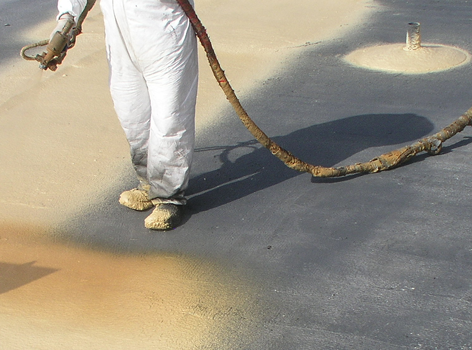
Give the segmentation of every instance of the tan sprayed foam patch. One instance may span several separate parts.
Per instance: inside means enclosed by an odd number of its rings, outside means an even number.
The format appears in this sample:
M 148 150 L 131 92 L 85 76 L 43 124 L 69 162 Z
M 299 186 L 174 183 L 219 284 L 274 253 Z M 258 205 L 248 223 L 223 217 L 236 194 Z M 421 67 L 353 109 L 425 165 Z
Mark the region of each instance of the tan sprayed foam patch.
M 40 230 L 23 226 L 3 224 L 0 228 L 0 328 L 2 332 L 2 349 L 133 349 L 217 349 L 220 342 L 231 344 L 235 326 L 247 339 L 258 324 L 258 309 L 254 291 L 244 278 L 208 260 L 171 254 L 121 255 L 100 251 L 92 251 L 75 246 L 55 243 L 50 239 L 45 239 Z
M 352 52 L 345 57 L 345 61 L 353 65 L 369 69 L 394 73 L 415 74 L 421 74 L 442 71 L 461 66 L 470 62 L 470 57 L 469 53 L 461 49 L 454 47 L 434 44 L 424 45 L 416 50 L 408 51 L 404 49 L 405 44 L 391 44 L 387 45 L 378 45 L 359 49 Z

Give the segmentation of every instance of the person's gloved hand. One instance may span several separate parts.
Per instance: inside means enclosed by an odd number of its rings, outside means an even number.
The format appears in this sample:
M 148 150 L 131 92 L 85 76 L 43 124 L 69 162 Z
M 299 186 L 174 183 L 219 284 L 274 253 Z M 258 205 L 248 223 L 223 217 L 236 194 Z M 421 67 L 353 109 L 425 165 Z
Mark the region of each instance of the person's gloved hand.
M 49 39 L 51 40 L 57 31 L 61 32 L 66 24 L 68 20 L 74 21 L 74 17 L 68 13 L 64 13 L 66 14 L 63 14 L 58 18 L 56 27 L 54 29 L 51 34 Z M 74 28 L 73 27 L 69 33 L 71 34 L 74 32 Z
M 57 19 L 57 24 L 50 36 L 48 45 L 47 46 L 47 52 L 45 52 L 41 55 L 37 56 L 37 60 L 40 61 L 40 68 L 45 70 L 49 69 L 53 71 L 57 70 L 57 65 L 61 64 L 66 54 L 67 50 L 75 44 L 75 22 L 73 16 L 68 13 L 64 13 Z M 58 32 L 61 33 L 59 36 Z

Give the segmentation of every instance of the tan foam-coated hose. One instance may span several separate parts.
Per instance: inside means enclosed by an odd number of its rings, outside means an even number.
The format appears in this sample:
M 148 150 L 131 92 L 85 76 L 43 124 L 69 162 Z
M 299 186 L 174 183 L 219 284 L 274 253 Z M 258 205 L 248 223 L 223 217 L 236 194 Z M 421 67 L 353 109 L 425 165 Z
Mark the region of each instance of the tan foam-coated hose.
M 307 172 L 316 177 L 337 177 L 357 173 L 372 173 L 387 170 L 395 167 L 408 160 L 420 152 L 425 151 L 431 154 L 438 154 L 442 148 L 442 143 L 464 129 L 468 125 L 472 125 L 472 107 L 454 122 L 434 135 L 424 138 L 409 146 L 406 146 L 375 158 L 368 162 L 355 164 L 341 167 L 325 167 L 313 165 L 306 163 L 278 145 L 267 136 L 252 120 L 248 115 L 240 103 L 235 93 L 227 79 L 219 63 L 205 28 L 199 19 L 193 8 L 187 0 L 177 0 L 189 19 L 206 53 L 210 66 L 217 81 L 242 122 L 255 138 L 274 155 L 290 168 L 303 172 Z
M 421 139 L 415 143 L 382 155 L 364 163 L 358 163 L 351 165 L 339 167 L 325 167 L 308 164 L 281 147 L 272 140 L 257 126 L 244 109 L 227 79 L 224 72 L 219 63 L 205 28 L 199 19 L 193 8 L 187 0 L 177 0 L 190 21 L 206 53 L 210 66 L 217 81 L 242 122 L 260 144 L 268 149 L 288 167 L 301 172 L 307 172 L 316 177 L 337 177 L 357 173 L 372 173 L 386 170 L 396 167 L 421 152 L 425 151 L 431 154 L 438 154 L 442 148 L 442 143 L 464 129 L 468 125 L 472 125 L 472 108 L 451 124 L 434 135 Z M 24 46 L 21 51 L 21 56 L 28 61 L 36 58 L 26 55 L 26 50 L 39 46 L 47 45 L 49 41 L 45 40 L 35 44 Z M 88 6 L 81 19 L 80 26 L 96 0 L 88 0 Z
M 442 148 L 442 143 L 464 129 L 468 125 L 472 125 L 472 108 L 451 124 L 434 135 L 424 138 L 409 146 L 404 147 L 382 155 L 364 163 L 357 163 L 352 165 L 339 167 L 328 167 L 318 166 L 306 163 L 278 145 L 265 134 L 252 120 L 248 115 L 240 103 L 235 93 L 227 79 L 224 72 L 219 63 L 205 28 L 199 19 L 193 8 L 187 0 L 177 0 L 189 19 L 206 53 L 210 66 L 217 81 L 242 122 L 255 138 L 274 155 L 290 168 L 303 172 L 307 172 L 316 177 L 337 177 L 357 173 L 372 173 L 387 170 L 395 167 L 408 160 L 417 154 L 424 151 L 434 155 L 439 153 Z
M 38 47 L 41 46 L 45 46 L 49 44 L 49 39 L 46 39 L 39 42 L 33 44 L 27 45 L 22 48 L 20 52 L 20 55 L 23 59 L 28 60 L 36 60 L 36 57 L 30 56 L 26 54 L 26 51 L 32 48 Z

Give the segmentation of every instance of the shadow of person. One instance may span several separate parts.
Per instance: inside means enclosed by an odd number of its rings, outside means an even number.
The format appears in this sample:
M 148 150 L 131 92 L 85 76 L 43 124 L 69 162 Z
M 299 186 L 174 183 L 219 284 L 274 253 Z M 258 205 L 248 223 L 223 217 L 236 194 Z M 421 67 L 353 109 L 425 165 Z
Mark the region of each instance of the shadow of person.
M 57 269 L 37 266 L 33 266 L 35 261 L 22 264 L 4 263 L 0 261 L 0 294 L 16 289 L 22 286 L 44 277 L 57 271 Z
M 370 114 L 359 115 L 315 125 L 295 131 L 285 136 L 272 137 L 274 141 L 293 154 L 308 163 L 330 167 L 335 165 L 360 152 L 369 148 L 408 143 L 425 136 L 432 131 L 434 126 L 427 118 L 413 114 Z M 191 177 L 188 195 L 191 212 L 195 213 L 208 210 L 236 200 L 250 194 L 272 186 L 301 174 L 289 168 L 254 140 L 233 145 L 196 149 L 196 157 L 204 157 L 211 152 L 217 152 L 212 156 L 218 158 L 221 166 L 217 169 Z M 372 158 L 378 155 L 374 154 Z

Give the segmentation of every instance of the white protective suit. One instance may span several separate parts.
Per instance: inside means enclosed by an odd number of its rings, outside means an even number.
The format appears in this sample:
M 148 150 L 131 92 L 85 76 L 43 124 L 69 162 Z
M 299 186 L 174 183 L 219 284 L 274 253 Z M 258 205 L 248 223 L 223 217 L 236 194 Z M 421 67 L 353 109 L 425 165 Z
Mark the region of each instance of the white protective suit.
M 175 0 L 101 0 L 101 7 L 105 24 L 107 54 L 110 68 L 110 87 L 115 109 L 130 145 L 132 161 L 140 182 L 140 188 L 148 191 L 149 198 L 168 203 L 185 204 L 184 192 L 188 184 L 190 168 L 192 160 L 195 136 L 195 109 L 198 74 L 196 37 L 188 18 Z M 87 4 L 87 0 L 58 0 L 59 17 L 65 13 L 70 13 L 77 20 Z

